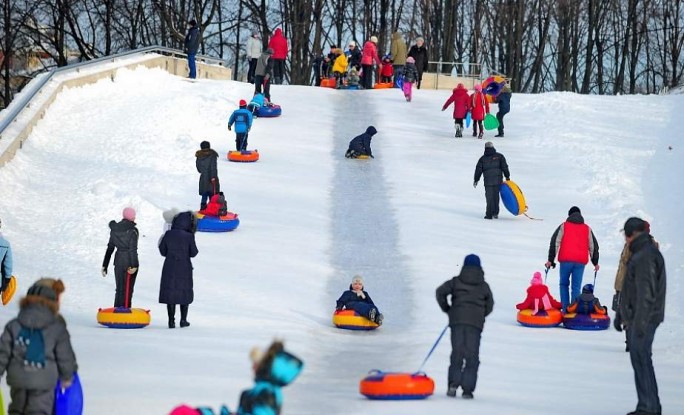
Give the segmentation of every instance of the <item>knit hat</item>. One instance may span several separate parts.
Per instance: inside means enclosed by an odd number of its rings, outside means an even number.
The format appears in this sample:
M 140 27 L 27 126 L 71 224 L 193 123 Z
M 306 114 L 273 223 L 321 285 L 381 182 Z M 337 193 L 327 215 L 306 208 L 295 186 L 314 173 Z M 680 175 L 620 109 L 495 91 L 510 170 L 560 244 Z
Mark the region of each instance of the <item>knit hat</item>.
M 378 43 L 378 39 L 377 36 L 371 36 L 370 41 L 376 44 Z
M 352 284 L 357 283 L 357 282 L 361 284 L 361 285 L 365 285 L 364 284 L 363 278 L 359 275 L 355 275 L 352 280 Z
M 463 83 L 458 83 L 456 87 L 458 89 L 464 89 L 465 87 Z
M 356 46 L 356 42 L 352 40 L 352 41 L 349 42 L 349 46 L 354 46 L 354 47 Z
M 202 141 L 200 145 L 200 148 L 203 149 L 209 149 L 210 147 L 210 142 L 206 141 Z
M 198 415 L 201 413 L 196 409 L 192 408 L 186 405 L 182 405 L 173 409 L 169 414 L 170 415 Z
M 482 86 L 480 84 L 476 84 L 475 86 L 474 84 L 474 90 L 477 91 L 482 91 Z
M 465 257 L 464 261 L 463 266 L 475 266 L 480 267 L 481 265 L 480 259 L 477 255 L 473 254 L 470 254 Z
M 542 277 L 540 272 L 535 272 L 532 279 L 530 283 L 532 285 L 541 285 L 543 284 Z
M 239 101 L 239 105 L 242 109 L 242 107 L 246 107 L 247 103 L 246 100 L 242 99 Z
M 191 19 L 188 23 L 190 24 L 188 25 L 195 26 L 197 25 L 197 23 L 195 19 Z
M 27 292 L 27 296 L 34 296 L 41 297 L 47 300 L 52 301 L 57 301 L 57 295 L 55 291 L 51 287 L 44 283 L 40 283 L 41 279 L 35 283 L 29 288 Z
M 594 291 L 594 287 L 593 284 L 585 284 L 582 289 L 582 293 L 592 293 L 592 295 Z
M 177 216 L 180 211 L 176 208 L 172 208 L 168 210 L 167 210 L 162 213 L 165 223 L 171 224 L 172 223 L 175 216 Z
M 494 146 L 492 142 L 490 141 L 489 141 L 485 143 L 485 148 L 493 148 Z
M 127 207 L 123 210 L 122 214 L 123 218 L 130 221 L 135 221 L 136 215 L 136 211 L 131 207 Z
M 572 206 L 569 210 L 568 212 L 568 216 L 570 216 L 574 213 L 579 213 L 581 214 L 580 208 L 576 206 Z
M 412 57 L 408 57 L 406 60 L 407 63 L 415 63 L 415 59 Z
M 369 126 L 366 131 L 366 133 L 371 135 L 372 136 L 376 134 L 377 132 L 376 128 L 373 126 Z
M 623 229 L 626 236 L 629 237 L 633 236 L 635 232 L 645 232 L 646 228 L 646 222 L 638 217 L 630 217 L 625 223 Z

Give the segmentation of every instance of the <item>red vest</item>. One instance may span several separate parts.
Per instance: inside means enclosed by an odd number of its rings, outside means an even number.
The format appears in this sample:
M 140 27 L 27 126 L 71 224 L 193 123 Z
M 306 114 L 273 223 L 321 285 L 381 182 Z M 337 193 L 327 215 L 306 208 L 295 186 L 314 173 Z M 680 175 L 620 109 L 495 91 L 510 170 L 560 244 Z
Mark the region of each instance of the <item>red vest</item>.
M 560 247 L 558 255 L 559 262 L 574 262 L 583 264 L 587 264 L 589 260 L 589 245 L 590 229 L 588 225 L 569 222 L 563 223 L 563 235 L 560 243 Z

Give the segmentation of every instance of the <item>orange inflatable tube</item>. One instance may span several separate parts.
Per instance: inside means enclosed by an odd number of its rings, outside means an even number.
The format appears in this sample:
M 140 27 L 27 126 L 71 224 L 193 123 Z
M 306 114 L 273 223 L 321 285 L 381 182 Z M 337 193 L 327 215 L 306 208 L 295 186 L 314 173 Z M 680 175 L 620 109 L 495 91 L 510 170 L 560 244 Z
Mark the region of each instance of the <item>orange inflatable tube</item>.
M 382 372 L 374 369 L 360 383 L 360 393 L 370 399 L 379 400 L 400 400 L 423 399 L 433 394 L 434 390 L 434 381 L 424 373 L 402 373 Z
M 323 87 L 332 88 L 336 88 L 336 79 L 334 78 L 323 78 L 322 80 L 321 78 L 321 82 L 320 86 Z
M 257 150 L 251 151 L 228 151 L 227 157 L 229 161 L 238 162 L 254 162 L 259 160 L 259 154 Z
M 557 326 L 562 322 L 563 318 L 561 311 L 556 309 L 542 310 L 534 314 L 533 310 L 527 309 L 518 312 L 517 317 L 517 321 L 522 325 L 528 327 L 553 327 Z
M 387 89 L 392 88 L 393 84 L 390 82 L 388 83 L 376 83 L 373 88 L 376 89 Z

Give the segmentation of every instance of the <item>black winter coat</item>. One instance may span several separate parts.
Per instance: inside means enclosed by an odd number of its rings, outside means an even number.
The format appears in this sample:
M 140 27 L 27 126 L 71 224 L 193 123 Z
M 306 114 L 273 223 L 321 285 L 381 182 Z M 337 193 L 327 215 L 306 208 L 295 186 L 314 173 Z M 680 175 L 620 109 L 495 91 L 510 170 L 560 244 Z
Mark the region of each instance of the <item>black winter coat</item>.
M 193 267 L 190 259 L 196 256 L 198 252 L 193 231 L 194 227 L 193 222 L 195 220 L 192 212 L 181 212 L 174 218 L 171 229 L 165 233 L 159 245 L 159 251 L 165 258 L 163 266 L 160 287 L 159 302 L 166 304 L 179 304 L 184 305 L 191 304 L 194 298 L 193 285 Z
M 416 69 L 421 77 L 423 72 L 427 71 L 428 67 L 428 58 L 427 49 L 424 45 L 420 47 L 414 45 L 409 49 L 408 57 L 413 57 L 415 61 Z
M 186 53 L 191 54 L 196 54 L 198 51 L 200 43 L 200 34 L 199 29 L 196 25 L 188 30 L 188 33 L 186 34 L 184 46 Z
M 505 114 L 509 112 L 510 108 L 511 92 L 502 92 L 497 96 L 496 101 L 498 104 L 498 109 L 500 113 Z
M 349 146 L 349 150 L 354 150 L 357 154 L 364 155 L 372 156 L 372 151 L 370 146 L 372 138 L 377 132 L 376 128 L 372 127 L 368 127 L 365 133 L 356 137 L 350 141 Z
M 116 247 L 116 252 L 114 260 L 114 266 L 127 268 L 132 267 L 138 268 L 139 266 L 137 249 L 139 233 L 134 222 L 123 218 L 120 222 L 110 221 L 109 225 L 110 229 L 110 237 L 102 266 L 106 269 L 108 266 L 113 252 Z
M 200 173 L 199 184 L 199 194 L 202 195 L 207 192 L 213 195 L 220 191 L 220 187 L 217 169 L 217 165 L 218 153 L 212 149 L 201 149 L 196 152 L 196 170 Z M 212 185 L 211 178 L 215 179 L 215 183 Z
M 449 315 L 449 325 L 462 324 L 469 325 L 482 329 L 484 325 L 485 317 L 489 315 L 493 309 L 494 302 L 492 293 L 489 286 L 484 279 L 484 273 L 481 267 L 477 266 L 465 266 L 459 275 L 446 282 L 436 289 L 436 294 L 437 302 L 442 310 Z M 451 294 L 451 304 L 449 304 L 447 297 Z
M 358 70 L 360 70 L 361 66 L 362 53 L 360 49 L 356 47 L 352 50 L 350 50 L 350 54 L 348 58 L 348 62 L 350 67 L 354 67 Z
M 501 185 L 503 181 L 502 179 L 502 175 L 506 177 L 507 180 L 510 179 L 510 174 L 505 157 L 501 154 L 496 152 L 495 147 L 485 148 L 484 154 L 477 163 L 474 175 L 474 181 L 478 182 L 483 174 L 484 176 L 484 186 L 490 186 Z
M 364 302 L 369 304 L 375 306 L 374 302 L 366 291 L 362 289 L 362 291 L 366 298 L 362 298 L 355 293 L 352 289 L 352 287 L 350 284 L 349 290 L 345 291 L 336 302 L 336 308 L 341 310 L 344 306 L 348 309 L 353 308 L 351 303 L 356 302 Z
M 620 314 L 626 326 L 631 330 L 636 330 L 636 333 L 644 333 L 647 325 L 652 324 L 658 324 L 664 321 L 664 313 L 666 290 L 666 271 L 663 257 L 649 234 L 643 233 L 632 240 L 629 247 L 632 255 L 628 262 L 620 300 Z

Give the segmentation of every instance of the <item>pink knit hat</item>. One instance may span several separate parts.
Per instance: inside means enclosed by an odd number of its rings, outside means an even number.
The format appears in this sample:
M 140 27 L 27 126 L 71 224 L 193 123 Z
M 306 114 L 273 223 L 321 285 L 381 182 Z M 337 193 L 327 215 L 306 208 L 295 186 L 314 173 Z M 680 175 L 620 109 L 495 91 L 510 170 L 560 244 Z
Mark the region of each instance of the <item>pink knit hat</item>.
M 482 86 L 478 84 L 474 85 L 474 90 L 479 91 L 483 90 L 482 89 Z
M 531 285 L 541 285 L 543 284 L 542 277 L 540 272 L 535 272 L 531 281 Z
M 136 211 L 131 207 L 127 207 L 123 210 L 122 214 L 123 218 L 130 221 L 134 221 L 136 217 Z
M 200 413 L 199 411 L 186 405 L 181 405 L 172 410 L 169 415 L 199 415 Z

